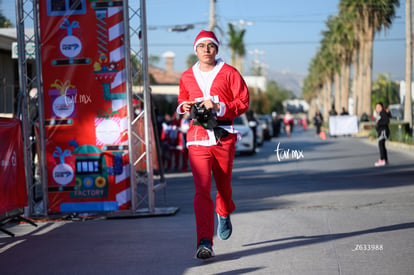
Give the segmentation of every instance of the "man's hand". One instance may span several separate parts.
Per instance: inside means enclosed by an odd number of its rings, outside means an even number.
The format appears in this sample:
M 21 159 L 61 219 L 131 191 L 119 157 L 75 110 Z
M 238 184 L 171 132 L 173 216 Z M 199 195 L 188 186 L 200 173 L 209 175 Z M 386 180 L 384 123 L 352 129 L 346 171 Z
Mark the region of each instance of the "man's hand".
M 185 111 L 183 112 L 190 112 L 192 105 L 196 102 L 194 101 L 187 101 L 182 105 L 182 109 Z
M 201 106 L 203 106 L 207 109 L 212 109 L 210 110 L 217 111 L 217 113 L 220 109 L 220 105 L 219 103 L 215 103 L 211 100 L 210 99 L 203 101 L 201 104 Z

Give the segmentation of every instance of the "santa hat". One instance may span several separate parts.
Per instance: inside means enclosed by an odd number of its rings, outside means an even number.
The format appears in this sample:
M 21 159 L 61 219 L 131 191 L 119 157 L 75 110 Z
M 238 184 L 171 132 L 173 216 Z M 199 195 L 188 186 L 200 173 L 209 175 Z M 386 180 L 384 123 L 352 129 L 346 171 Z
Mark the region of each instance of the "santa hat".
M 202 30 L 197 36 L 195 40 L 193 48 L 196 53 L 196 49 L 197 45 L 204 41 L 209 40 L 213 42 L 217 47 L 217 51 L 218 49 L 219 43 L 217 38 L 214 33 L 215 32 Z

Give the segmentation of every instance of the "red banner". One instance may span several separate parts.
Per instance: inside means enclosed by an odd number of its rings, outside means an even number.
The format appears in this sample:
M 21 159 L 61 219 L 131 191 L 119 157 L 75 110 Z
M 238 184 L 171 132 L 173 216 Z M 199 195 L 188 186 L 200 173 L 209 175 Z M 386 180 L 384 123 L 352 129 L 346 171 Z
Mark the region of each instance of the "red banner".
M 49 199 L 48 212 L 111 211 L 130 208 L 130 185 L 128 145 L 128 129 L 126 89 L 125 53 L 124 36 L 123 1 L 87 0 L 72 1 L 68 0 L 40 0 L 39 5 L 41 55 L 45 114 L 46 153 Z
M 25 172 L 22 138 L 22 133 L 19 119 L 13 118 L 0 118 L 0 141 L 1 139 L 0 148 L 0 214 L 3 214 L 12 210 L 15 209 L 27 206 L 27 194 Z

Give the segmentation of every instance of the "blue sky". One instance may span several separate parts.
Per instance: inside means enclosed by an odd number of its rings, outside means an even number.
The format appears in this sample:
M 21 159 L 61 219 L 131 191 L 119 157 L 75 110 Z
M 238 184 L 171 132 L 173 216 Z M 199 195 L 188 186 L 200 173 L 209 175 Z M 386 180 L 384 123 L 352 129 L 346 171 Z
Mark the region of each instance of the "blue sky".
M 338 14 L 338 0 L 272 0 L 217 0 L 216 7 L 217 24 L 222 31 L 216 30 L 221 43 L 225 45 L 228 40 L 226 36 L 229 22 L 249 22 L 243 26 L 246 30 L 245 43 L 247 52 L 244 72 L 248 72 L 255 58 L 254 51 L 259 52 L 257 59 L 270 71 L 288 71 L 302 74 L 306 74 L 311 60 L 316 53 L 322 36 L 320 32 L 326 29 L 325 23 L 330 15 Z M 164 52 L 173 51 L 176 55 L 174 70 L 181 71 L 186 70 L 186 59 L 192 52 L 192 47 L 195 37 L 201 29 L 207 29 L 208 25 L 210 9 L 210 0 L 147 0 L 148 47 L 150 55 L 155 55 L 161 57 Z M 376 40 L 374 44 L 374 79 L 377 73 L 389 73 L 395 80 L 405 80 L 405 1 L 400 1 L 400 6 L 397 10 L 397 16 L 391 29 L 376 34 Z M 15 14 L 14 1 L 4 1 L 0 8 L 5 15 L 13 20 Z M 172 26 L 194 24 L 195 28 L 185 32 L 167 32 Z M 222 45 L 219 54 L 225 61 L 230 62 L 230 51 Z M 164 67 L 162 59 L 157 66 Z
M 267 66 L 269 71 L 288 71 L 297 73 L 306 74 L 311 60 L 316 53 L 322 36 L 321 31 L 326 29 L 325 24 L 329 16 L 338 13 L 338 0 L 293 0 L 289 1 L 281 0 L 217 0 L 216 11 L 218 25 L 227 33 L 227 22 L 239 22 L 243 20 L 254 24 L 246 26 L 245 43 L 248 51 L 253 52 L 257 50 L 263 54 L 258 55 L 258 59 Z M 185 62 L 188 55 L 192 53 L 192 44 L 199 30 L 208 28 L 209 12 L 209 0 L 182 0 L 176 1 L 152 0 L 147 2 L 147 18 L 148 26 L 157 28 L 148 32 L 150 54 L 161 56 L 164 51 L 171 50 L 177 54 L 175 69 L 180 70 L 185 69 Z M 374 78 L 377 73 L 390 73 L 394 79 L 404 79 L 405 73 L 405 1 L 400 1 L 402 5 L 397 9 L 397 16 L 391 29 L 386 32 L 376 33 L 377 40 L 374 44 Z M 177 24 L 199 23 L 194 29 L 183 33 L 166 31 L 165 26 L 173 26 Z M 219 53 L 226 61 L 230 61 L 230 51 L 222 47 Z M 246 57 L 245 65 L 250 66 L 256 56 L 248 53 Z M 225 44 L 228 38 L 220 36 L 220 40 Z

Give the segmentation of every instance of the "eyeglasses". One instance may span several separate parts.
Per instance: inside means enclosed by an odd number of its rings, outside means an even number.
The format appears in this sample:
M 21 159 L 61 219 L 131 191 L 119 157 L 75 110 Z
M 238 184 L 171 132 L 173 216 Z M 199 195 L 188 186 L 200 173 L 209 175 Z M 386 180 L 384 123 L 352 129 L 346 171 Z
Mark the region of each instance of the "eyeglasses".
M 204 50 L 207 47 L 208 50 L 216 49 L 216 45 L 214 43 L 204 44 L 200 43 L 202 44 L 199 44 L 195 47 L 198 49 Z

